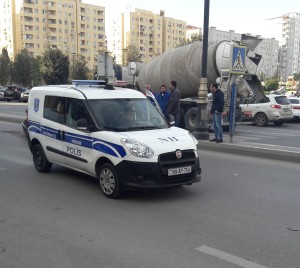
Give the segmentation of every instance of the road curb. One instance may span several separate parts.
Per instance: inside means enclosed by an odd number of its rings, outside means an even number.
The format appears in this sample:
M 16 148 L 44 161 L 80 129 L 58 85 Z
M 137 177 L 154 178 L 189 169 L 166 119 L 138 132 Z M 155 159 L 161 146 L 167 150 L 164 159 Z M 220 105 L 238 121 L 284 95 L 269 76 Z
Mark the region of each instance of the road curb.
M 226 143 L 218 144 L 207 141 L 199 141 L 197 147 L 200 150 L 205 150 L 224 153 L 228 153 L 262 158 L 278 160 L 292 162 L 296 163 L 300 163 L 300 150 L 296 148 L 266 144 L 250 143 Z

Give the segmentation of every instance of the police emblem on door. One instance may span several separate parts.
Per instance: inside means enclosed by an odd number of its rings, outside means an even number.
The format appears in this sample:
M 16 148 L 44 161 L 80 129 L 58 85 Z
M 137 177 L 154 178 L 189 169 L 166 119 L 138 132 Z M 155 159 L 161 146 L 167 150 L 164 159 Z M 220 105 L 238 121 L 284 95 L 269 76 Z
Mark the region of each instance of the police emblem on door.
M 40 100 L 37 98 L 35 98 L 34 103 L 34 111 L 37 112 L 38 112 L 39 108 L 39 104 Z

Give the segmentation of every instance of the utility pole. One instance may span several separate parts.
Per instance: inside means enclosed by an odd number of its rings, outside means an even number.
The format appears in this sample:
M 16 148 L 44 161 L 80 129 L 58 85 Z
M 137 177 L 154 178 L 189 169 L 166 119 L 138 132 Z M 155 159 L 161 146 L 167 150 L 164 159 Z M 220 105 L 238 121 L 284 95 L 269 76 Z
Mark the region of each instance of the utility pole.
M 207 125 L 208 116 L 207 105 L 208 101 L 207 96 L 208 92 L 207 85 L 207 63 L 208 41 L 209 19 L 209 8 L 210 0 L 205 0 L 204 7 L 204 14 L 203 37 L 203 47 L 202 58 L 201 73 L 200 86 L 198 92 L 197 106 L 198 110 L 197 117 L 197 125 L 196 129 L 193 133 L 196 139 L 205 140 L 209 140 L 209 134 L 207 131 Z

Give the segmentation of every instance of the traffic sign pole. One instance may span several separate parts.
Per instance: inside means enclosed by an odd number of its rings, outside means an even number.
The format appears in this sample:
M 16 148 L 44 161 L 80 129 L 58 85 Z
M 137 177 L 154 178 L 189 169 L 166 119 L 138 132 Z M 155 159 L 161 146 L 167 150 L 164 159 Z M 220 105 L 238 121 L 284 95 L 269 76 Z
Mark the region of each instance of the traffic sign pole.
M 233 138 L 235 131 L 235 127 L 236 109 L 236 81 L 237 75 L 234 74 L 232 77 L 231 83 L 230 102 L 229 126 L 230 142 L 233 143 Z
M 230 72 L 231 76 L 230 87 L 230 103 L 229 126 L 230 140 L 231 144 L 233 142 L 233 138 L 235 131 L 236 108 L 236 99 L 237 97 L 236 82 L 238 75 L 241 75 L 245 73 L 246 50 L 245 46 L 236 45 L 232 45 L 231 50 L 231 61 Z

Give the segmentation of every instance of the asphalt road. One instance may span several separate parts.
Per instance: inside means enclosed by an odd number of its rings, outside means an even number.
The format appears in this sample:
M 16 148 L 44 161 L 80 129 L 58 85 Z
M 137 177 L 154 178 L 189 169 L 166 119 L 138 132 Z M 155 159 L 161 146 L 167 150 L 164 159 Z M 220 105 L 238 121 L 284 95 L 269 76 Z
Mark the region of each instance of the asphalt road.
M 24 117 L 24 119 L 26 115 L 27 103 L 22 103 L 14 101 L 8 102 L 4 101 L 0 101 L 0 113 L 5 113 L 15 115 L 25 116 Z
M 299 164 L 204 151 L 199 151 L 203 174 L 203 181 L 191 186 L 151 192 L 131 192 L 119 200 L 111 200 L 103 197 L 95 179 L 80 173 L 56 166 L 47 174 L 40 174 L 35 171 L 25 138 L 19 125 L 0 121 L 0 267 L 17 267 L 131 267 L 174 267 L 233 268 L 240 267 L 253 268 L 274 267 L 299 268 L 300 232 L 291 230 L 300 229 L 299 211 L 300 191 Z

